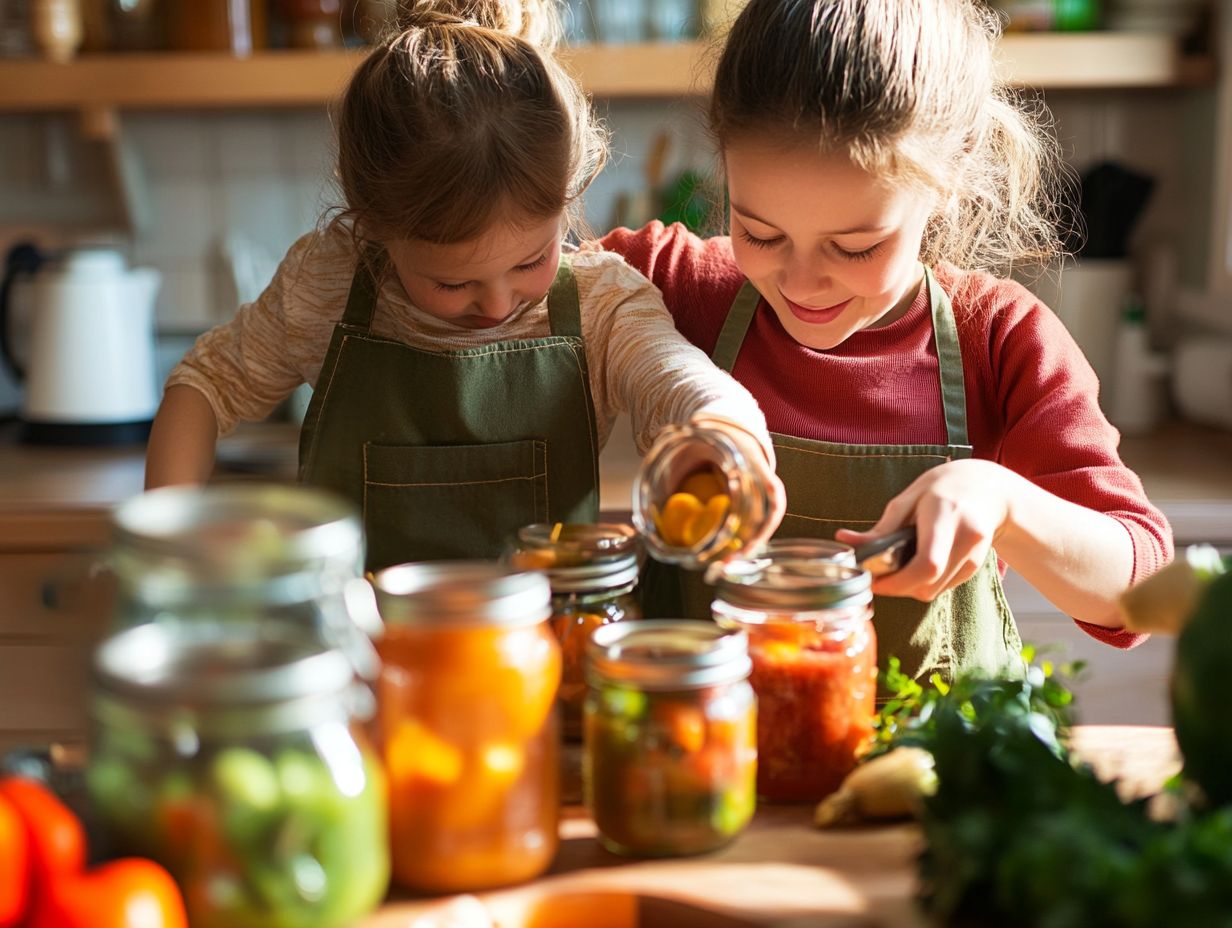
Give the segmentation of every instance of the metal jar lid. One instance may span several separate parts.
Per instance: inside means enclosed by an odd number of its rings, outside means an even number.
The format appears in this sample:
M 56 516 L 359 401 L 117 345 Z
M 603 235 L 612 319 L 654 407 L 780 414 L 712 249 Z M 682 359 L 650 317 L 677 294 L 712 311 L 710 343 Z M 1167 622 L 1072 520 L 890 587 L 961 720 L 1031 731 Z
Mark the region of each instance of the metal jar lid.
M 596 630 L 587 645 L 587 676 L 592 684 L 621 683 L 649 690 L 666 690 L 703 687 L 739 681 L 747 677 L 751 669 L 747 634 L 739 630 L 728 630 L 704 621 L 671 619 L 667 620 L 633 620 L 609 624 Z
M 93 666 L 96 691 L 95 712 L 102 715 L 118 710 L 143 722 L 173 726 L 187 721 L 191 727 L 214 733 L 245 734 L 299 727 L 346 708 L 356 686 L 354 666 L 347 656 L 290 622 L 259 623 L 149 623 L 111 635 L 96 649 Z
M 378 572 L 372 582 L 379 611 L 387 626 L 400 625 L 530 625 L 546 620 L 550 615 L 550 587 L 547 579 L 542 573 L 518 571 L 496 563 L 472 561 L 442 561 L 397 565 Z
M 113 561 L 118 572 L 149 588 L 182 587 L 186 576 L 203 585 L 244 586 L 293 572 L 300 568 L 328 561 L 349 567 L 351 574 L 358 575 L 361 566 L 364 536 L 358 515 L 351 505 L 335 495 L 304 487 L 255 484 L 225 484 L 205 487 L 168 487 L 144 493 L 118 505 L 113 512 Z
M 872 601 L 871 575 L 861 568 L 813 558 L 778 555 L 771 552 L 764 555 L 731 560 L 707 577 L 714 585 L 716 600 L 746 609 L 779 612 L 803 612 L 849 608 L 866 605 Z
M 639 538 L 630 525 L 611 523 L 537 523 L 520 528 L 508 559 L 512 565 L 522 569 L 543 571 L 547 575 L 553 594 L 604 591 L 629 587 L 637 582 L 639 571 Z

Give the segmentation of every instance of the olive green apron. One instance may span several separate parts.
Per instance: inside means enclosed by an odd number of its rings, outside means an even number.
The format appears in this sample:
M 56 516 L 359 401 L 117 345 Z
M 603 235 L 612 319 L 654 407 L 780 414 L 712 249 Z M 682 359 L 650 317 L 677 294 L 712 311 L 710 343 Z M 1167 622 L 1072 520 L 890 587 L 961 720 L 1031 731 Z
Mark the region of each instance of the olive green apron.
M 378 289 L 374 272 L 384 260 L 380 252 L 370 252 L 356 269 L 343 318 L 336 327 L 300 435 L 300 480 L 334 490 L 363 508 L 369 570 L 411 560 L 494 558 L 517 528 L 535 522 L 595 522 L 598 516 L 598 443 L 576 283 L 566 254 L 548 297 L 550 336 L 497 342 L 459 350 L 429 351 L 371 334 Z
M 878 521 L 887 503 L 928 469 L 947 461 L 971 457 L 972 449 L 968 442 L 962 358 L 951 303 L 930 270 L 926 270 L 947 435 L 947 445 L 859 445 L 832 443 L 773 433 L 778 473 L 786 488 L 788 507 L 777 536 L 832 539 L 840 526 L 865 531 Z M 901 597 L 875 597 L 874 616 L 881 667 L 891 655 L 899 657 L 904 671 L 919 678 L 936 672 L 949 681 L 959 670 L 1020 677 L 1023 671 L 1020 637 L 1002 591 L 995 552 L 990 552 L 976 576 L 928 604 Z M 757 290 L 747 281 L 733 304 L 711 357 L 718 367 L 731 372 L 761 298 Z M 701 617 L 709 614 L 710 594 L 694 573 L 681 584 L 683 614 Z M 665 585 L 661 570 L 646 578 L 651 587 Z M 666 601 L 663 591 L 650 590 L 649 597 Z

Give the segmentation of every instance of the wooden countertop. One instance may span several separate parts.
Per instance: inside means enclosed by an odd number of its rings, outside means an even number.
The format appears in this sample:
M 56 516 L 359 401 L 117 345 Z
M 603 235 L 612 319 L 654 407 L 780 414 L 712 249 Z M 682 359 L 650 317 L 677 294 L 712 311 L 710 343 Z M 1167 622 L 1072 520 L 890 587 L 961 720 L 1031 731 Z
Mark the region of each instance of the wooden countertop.
M 0 550 L 58 549 L 103 544 L 107 539 L 107 512 L 113 504 L 143 490 L 144 453 L 141 447 L 110 449 L 42 447 L 18 444 L 16 425 L 0 425 Z M 1141 475 L 1149 496 L 1170 516 L 1182 542 L 1201 540 L 1232 541 L 1232 433 L 1172 421 L 1150 435 L 1125 438 L 1121 452 L 1127 464 Z M 294 479 L 297 427 L 283 424 L 263 424 L 244 427 L 219 445 L 219 479 Z M 627 423 L 619 423 L 601 459 L 601 501 L 605 510 L 626 511 L 639 459 L 629 436 Z
M 726 849 L 700 858 L 630 862 L 604 851 L 595 839 L 593 824 L 578 810 L 570 810 L 561 827 L 562 846 L 552 873 L 528 885 L 479 897 L 503 928 L 551 925 L 593 928 L 647 928 L 651 926 L 774 926 L 780 928 L 876 926 L 914 928 L 925 924 L 915 907 L 916 861 L 922 838 L 914 823 L 818 831 L 811 824 L 812 805 L 761 806 L 751 827 Z M 1074 730 L 1073 749 L 1105 779 L 1117 779 L 1126 798 L 1154 795 L 1180 765 L 1173 733 L 1168 728 L 1139 726 L 1080 726 Z M 440 900 L 394 899 L 364 923 L 364 928 L 421 928 L 417 919 L 445 904 Z M 422 928 L 445 926 L 425 918 Z M 451 928 L 471 928 L 471 923 L 448 923 Z

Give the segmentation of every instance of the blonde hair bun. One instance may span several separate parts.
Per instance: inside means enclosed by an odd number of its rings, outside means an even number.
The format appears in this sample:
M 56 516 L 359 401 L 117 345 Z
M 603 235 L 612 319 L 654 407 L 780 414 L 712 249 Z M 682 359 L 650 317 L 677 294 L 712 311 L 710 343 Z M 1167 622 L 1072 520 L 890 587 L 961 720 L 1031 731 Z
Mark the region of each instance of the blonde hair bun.
M 560 37 L 559 18 L 556 7 L 556 0 L 401 0 L 396 4 L 395 24 L 399 32 L 420 29 L 474 26 L 490 29 L 518 37 L 545 50 L 551 50 L 558 44 Z

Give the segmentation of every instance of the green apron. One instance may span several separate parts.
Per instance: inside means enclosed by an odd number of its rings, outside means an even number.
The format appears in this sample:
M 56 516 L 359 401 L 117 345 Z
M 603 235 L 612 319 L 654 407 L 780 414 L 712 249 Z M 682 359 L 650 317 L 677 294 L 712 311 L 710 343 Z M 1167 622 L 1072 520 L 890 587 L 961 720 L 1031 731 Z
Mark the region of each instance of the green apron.
M 369 570 L 412 560 L 494 558 L 517 528 L 535 522 L 595 522 L 598 516 L 598 443 L 576 284 L 566 255 L 548 297 L 550 336 L 497 342 L 460 350 L 429 351 L 371 334 L 382 254 L 371 251 L 356 269 L 342 321 L 335 328 L 300 436 L 300 480 L 333 490 L 363 507 Z
M 947 435 L 947 445 L 857 445 L 832 443 L 773 433 L 778 473 L 787 490 L 788 509 L 776 536 L 832 539 L 840 526 L 865 531 L 877 522 L 888 502 L 928 469 L 947 461 L 971 457 L 972 448 L 968 443 L 963 365 L 951 303 L 930 270 L 926 270 Z M 918 679 L 936 672 L 949 681 L 958 671 L 978 671 L 1005 676 L 1022 676 L 1021 641 L 1002 589 L 995 552 L 990 552 L 976 576 L 928 604 L 901 597 L 875 597 L 874 619 L 882 668 L 890 655 L 899 657 L 903 670 Z M 733 304 L 711 357 L 717 366 L 731 373 L 761 297 L 747 281 Z M 709 616 L 710 593 L 695 574 L 684 580 L 682 612 L 695 617 Z M 663 572 L 656 570 L 646 580 L 652 587 L 649 595 L 663 602 Z

